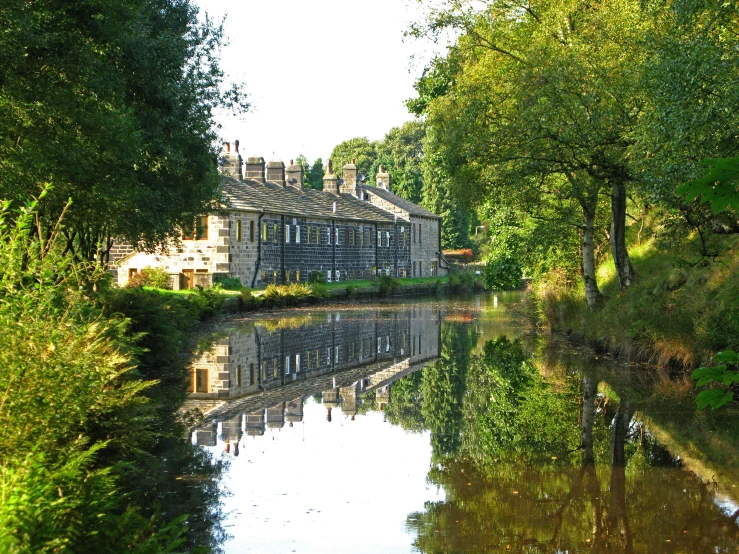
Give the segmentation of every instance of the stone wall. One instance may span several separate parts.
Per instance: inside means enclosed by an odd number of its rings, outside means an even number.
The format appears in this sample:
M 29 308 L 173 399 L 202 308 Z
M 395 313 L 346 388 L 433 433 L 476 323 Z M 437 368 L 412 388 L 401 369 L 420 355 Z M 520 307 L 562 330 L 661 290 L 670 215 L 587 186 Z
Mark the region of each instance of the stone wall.
M 439 232 L 440 220 L 433 218 L 429 218 L 417 216 L 411 216 L 410 221 L 412 242 L 410 259 L 412 268 L 411 274 L 415 277 L 426 277 L 436 275 L 445 275 L 447 271 L 439 266 L 439 254 L 440 250 L 439 237 Z
M 177 290 L 184 286 L 184 271 L 191 271 L 195 284 L 210 286 L 214 274 L 228 275 L 230 267 L 230 236 L 230 222 L 228 216 L 210 215 L 207 219 L 207 235 L 201 240 L 181 240 L 180 244 L 170 245 L 158 253 L 137 252 L 119 260 L 117 282 L 119 286 L 126 286 L 131 270 L 139 271 L 146 267 L 161 267 L 172 276 L 173 289 Z

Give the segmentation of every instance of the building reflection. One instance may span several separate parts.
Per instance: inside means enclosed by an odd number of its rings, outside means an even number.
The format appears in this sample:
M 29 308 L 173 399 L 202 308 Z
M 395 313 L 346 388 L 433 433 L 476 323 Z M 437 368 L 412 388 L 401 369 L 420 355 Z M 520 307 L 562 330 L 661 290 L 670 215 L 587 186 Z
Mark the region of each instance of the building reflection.
M 345 418 L 354 421 L 363 395 L 374 393 L 379 410 L 389 402 L 392 383 L 438 359 L 440 351 L 440 332 L 443 313 L 432 307 L 411 306 L 400 310 L 339 311 L 328 313 L 319 319 L 307 318 L 263 322 L 247 330 L 239 330 L 218 341 L 193 364 L 190 395 L 183 409 L 202 413 L 202 422 L 196 429 L 197 445 L 215 446 L 219 434 L 230 453 L 242 436 L 262 436 L 268 428 L 273 431 L 303 421 L 303 405 L 306 398 L 320 394 L 328 423 L 337 417 L 337 407 Z

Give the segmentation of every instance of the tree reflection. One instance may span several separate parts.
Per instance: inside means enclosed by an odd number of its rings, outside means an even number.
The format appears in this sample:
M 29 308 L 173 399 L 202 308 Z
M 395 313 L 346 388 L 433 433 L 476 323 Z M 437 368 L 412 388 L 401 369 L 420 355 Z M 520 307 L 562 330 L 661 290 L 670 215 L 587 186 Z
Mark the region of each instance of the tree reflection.
M 739 527 L 713 501 L 713 490 L 679 467 L 679 463 L 660 448 L 634 419 L 629 400 L 623 394 L 619 401 L 608 401 L 598 393 L 599 379 L 597 372 L 583 369 L 545 378 L 529 362 L 520 343 L 502 338 L 486 342 L 482 355 L 456 361 L 448 357 L 433 368 L 421 385 L 424 423 L 444 441 L 434 441 L 434 459 L 427 480 L 445 489 L 446 500 L 427 504 L 424 511 L 409 515 L 407 524 L 417 535 L 415 546 L 425 553 L 474 552 L 584 552 L 736 552 L 739 542 Z

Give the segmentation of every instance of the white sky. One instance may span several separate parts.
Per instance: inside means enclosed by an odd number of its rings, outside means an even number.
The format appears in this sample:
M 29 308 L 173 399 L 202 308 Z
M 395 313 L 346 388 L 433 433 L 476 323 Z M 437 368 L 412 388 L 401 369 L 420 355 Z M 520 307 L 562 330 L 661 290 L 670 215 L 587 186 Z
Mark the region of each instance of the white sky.
M 201 9 L 217 21 L 226 15 L 225 34 L 230 45 L 222 51 L 221 66 L 229 80 L 245 82 L 254 109 L 240 120 L 229 114 L 218 117 L 223 140 L 240 139 L 242 156 L 258 155 L 267 159 L 281 159 L 286 163 L 303 152 L 311 163 L 317 158 L 327 159 L 335 145 L 350 138 L 365 136 L 371 140 L 380 139 L 393 127 L 413 118 L 402 102 L 414 96 L 413 82 L 421 73 L 434 45 L 413 39 L 403 39 L 403 33 L 412 21 L 419 19 L 419 3 L 413 0 L 374 0 L 370 2 L 354 0 L 196 0 Z

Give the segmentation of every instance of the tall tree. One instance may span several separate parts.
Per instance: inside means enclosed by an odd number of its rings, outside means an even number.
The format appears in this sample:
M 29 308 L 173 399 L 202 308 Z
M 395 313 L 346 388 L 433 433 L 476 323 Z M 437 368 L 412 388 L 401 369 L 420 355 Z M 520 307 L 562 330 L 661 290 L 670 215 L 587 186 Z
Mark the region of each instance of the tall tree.
M 527 187 L 536 188 L 536 194 L 569 199 L 581 208 L 577 226 L 581 237 L 583 274 L 589 306 L 595 306 L 600 296 L 595 274 L 596 218 L 601 197 L 606 193 L 612 196 L 611 245 L 621 287 L 629 286 L 634 276 L 625 246 L 626 188 L 636 179 L 628 163 L 629 136 L 640 114 L 641 93 L 636 76 L 643 54 L 636 40 L 644 28 L 638 3 L 630 0 L 613 0 L 585 8 L 579 1 L 514 3 L 491 0 L 479 11 L 461 9 L 467 2 L 451 2 L 441 11 L 433 12 L 426 31 L 455 26 L 463 33 L 446 58 L 435 61 L 417 85 L 420 96 L 408 105 L 417 112 L 427 114 L 427 124 L 438 129 L 444 140 L 437 141 L 440 156 L 451 174 L 456 193 L 480 200 L 494 191 L 510 198 L 531 199 L 532 193 Z
M 319 158 L 311 165 L 307 175 L 307 186 L 312 189 L 317 190 L 322 190 L 323 186 L 323 179 L 325 172 L 321 157 Z
M 392 128 L 377 145 L 378 158 L 373 165 L 368 176 L 369 183 L 376 173 L 380 164 L 391 174 L 393 192 L 398 195 L 414 203 L 419 203 L 422 197 L 423 179 L 422 163 L 424 156 L 423 142 L 425 137 L 425 124 L 419 120 L 405 122 L 402 126 Z
M 64 220 L 68 246 L 80 258 L 103 260 L 114 237 L 151 248 L 176 234 L 178 226 L 212 206 L 218 195 L 217 148 L 213 110 L 223 107 L 245 110 L 248 106 L 239 87 L 224 88 L 224 76 L 218 65 L 219 49 L 223 42 L 222 28 L 208 19 L 199 24 L 196 7 L 188 0 L 83 1 L 73 3 L 11 0 L 0 7 L 3 28 L 0 44 L 0 197 L 22 200 L 52 184 L 45 219 L 54 221 L 70 197 L 73 203 Z
M 369 141 L 366 137 L 360 137 L 347 140 L 334 147 L 330 158 L 333 164 L 334 172 L 340 172 L 342 167 L 355 159 L 359 174 L 364 174 L 369 179 L 372 166 L 377 157 L 377 143 Z

